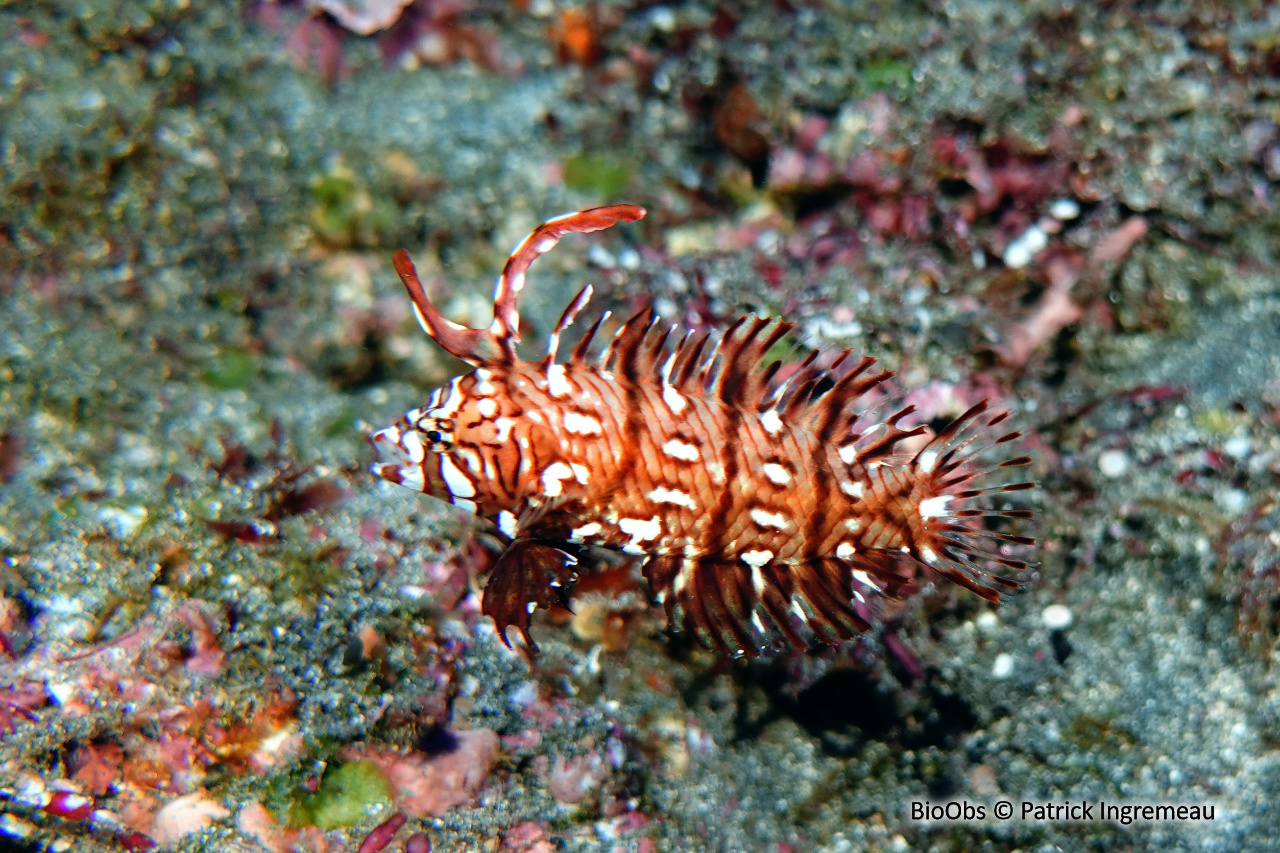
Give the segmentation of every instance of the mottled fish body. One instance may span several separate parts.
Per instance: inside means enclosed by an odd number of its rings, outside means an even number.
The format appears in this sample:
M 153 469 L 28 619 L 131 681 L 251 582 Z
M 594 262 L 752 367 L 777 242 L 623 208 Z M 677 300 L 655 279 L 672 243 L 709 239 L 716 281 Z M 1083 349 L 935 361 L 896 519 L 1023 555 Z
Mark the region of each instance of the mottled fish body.
M 422 326 L 444 349 L 476 366 L 436 391 L 427 404 L 369 437 L 381 460 L 372 469 L 380 477 L 441 498 L 492 521 L 510 542 L 492 569 L 482 604 L 503 635 L 513 625 L 533 649 L 527 633 L 533 611 L 565 600 L 578 573 L 583 546 L 606 547 L 644 558 L 643 573 L 675 625 L 692 631 L 704 645 L 742 656 L 785 645 L 841 641 L 869 628 L 880 604 L 909 596 L 921 569 L 938 573 L 992 601 L 1018 586 L 1028 564 L 1014 553 L 1034 544 L 1031 538 L 988 529 L 987 520 L 1029 517 L 1027 510 L 991 507 L 993 496 L 1033 487 L 1025 482 L 978 485 L 978 481 L 1030 462 L 1025 456 L 987 461 L 1020 436 L 1000 429 L 1008 417 L 979 403 L 931 436 L 924 426 L 907 427 L 913 407 L 886 411 L 881 387 L 892 373 L 873 370 L 875 359 L 842 352 L 825 361 L 816 353 L 790 371 L 764 358 L 793 324 L 746 315 L 721 335 L 679 335 L 646 310 L 627 320 L 596 355 L 591 348 L 603 316 L 564 362 L 556 360 L 559 338 L 592 294 L 585 287 L 566 309 L 540 362 L 519 360 L 516 301 L 530 263 L 567 233 L 593 231 L 645 215 L 638 206 L 618 205 L 559 216 L 543 224 L 516 248 L 498 280 L 494 323 L 486 330 L 467 329 L 443 318 L 427 298 L 406 252 L 394 259 Z

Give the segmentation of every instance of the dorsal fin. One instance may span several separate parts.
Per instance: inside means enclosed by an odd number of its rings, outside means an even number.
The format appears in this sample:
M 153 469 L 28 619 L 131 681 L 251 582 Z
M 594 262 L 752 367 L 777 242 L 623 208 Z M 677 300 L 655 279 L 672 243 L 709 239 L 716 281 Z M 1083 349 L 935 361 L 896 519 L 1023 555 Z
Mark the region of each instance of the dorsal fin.
M 513 363 L 517 360 L 515 345 L 520 339 L 517 298 L 524 284 L 526 271 L 535 259 L 555 246 L 565 234 L 590 232 L 604 229 L 621 222 L 635 222 L 647 213 L 637 205 L 621 204 L 565 214 L 551 219 L 536 228 L 514 250 L 506 262 L 497 282 L 494 299 L 494 320 L 489 328 L 481 330 L 464 327 L 445 318 L 429 300 L 406 250 L 398 250 L 393 257 L 393 264 L 410 296 L 418 321 L 426 332 L 446 351 L 474 365 Z M 591 294 L 585 290 L 571 305 L 562 321 L 566 326 Z
M 907 438 L 923 434 L 927 431 L 923 424 L 906 431 L 897 425 L 899 421 L 915 412 L 915 407 L 909 405 L 897 411 L 882 422 L 877 434 L 866 442 L 857 446 L 857 457 L 864 465 L 876 459 L 892 455 L 898 443 Z
M 687 332 L 676 340 L 674 326 L 652 335 L 658 319 L 646 308 L 622 324 L 600 357 L 601 365 L 632 382 L 656 382 L 681 394 L 715 399 L 730 406 L 753 411 L 777 410 L 781 418 L 820 435 L 823 441 L 861 439 L 853 430 L 868 408 L 858 400 L 894 375 L 890 370 L 871 372 L 876 359 L 862 356 L 855 363 L 850 350 L 843 351 L 832 360 L 813 350 L 781 381 L 775 380 L 783 365 L 777 360 L 765 363 L 768 353 L 794 328 L 793 323 L 746 313 L 721 335 Z M 867 438 L 869 458 L 887 454 L 895 444 L 921 430 L 897 428 L 896 422 L 911 413 L 905 410 L 888 419 L 885 434 Z M 599 322 L 574 352 L 572 360 L 582 362 Z
M 690 394 L 701 394 L 704 389 L 695 385 L 694 381 L 700 370 L 704 351 L 711 340 L 711 333 L 704 333 L 693 338 L 686 337 L 679 346 L 673 367 L 671 383 L 679 392 Z
M 593 286 L 587 283 L 578 293 L 565 309 L 549 339 L 547 350 L 544 359 L 544 365 L 549 365 L 555 362 L 561 334 L 572 324 L 577 315 L 590 299 L 593 293 Z
M 792 328 L 793 324 L 770 318 L 757 318 L 753 315 L 746 315 L 726 333 L 719 354 L 720 366 L 710 389 L 711 394 L 728 405 L 747 406 L 759 398 L 768 375 L 761 365 L 763 358 L 774 345 Z
M 587 363 L 590 348 L 596 334 L 611 315 L 611 311 L 605 310 L 589 328 L 583 337 L 576 346 L 571 355 L 569 361 L 574 364 L 583 365 Z
M 615 372 L 633 383 L 649 377 L 642 370 L 642 363 L 651 367 L 651 363 L 641 357 L 646 339 L 658 320 L 651 309 L 646 308 L 634 315 L 621 325 L 601 357 L 601 362 L 605 369 Z

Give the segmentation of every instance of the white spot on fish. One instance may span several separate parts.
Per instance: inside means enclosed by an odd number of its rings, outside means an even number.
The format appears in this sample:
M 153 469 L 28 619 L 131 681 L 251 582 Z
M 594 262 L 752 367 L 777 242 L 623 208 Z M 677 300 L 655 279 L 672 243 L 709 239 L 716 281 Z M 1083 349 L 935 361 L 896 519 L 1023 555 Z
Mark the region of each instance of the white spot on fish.
M 570 531 L 569 540 L 575 542 L 581 542 L 587 537 L 593 536 L 601 532 L 602 528 L 601 524 L 597 522 L 590 522 L 581 527 L 575 528 Z
M 762 428 L 770 434 L 776 434 L 782 429 L 782 422 L 776 409 L 769 409 L 761 415 L 760 419 Z
M 953 497 L 949 495 L 941 495 L 926 499 L 920 502 L 919 507 L 919 513 L 922 518 L 932 518 L 948 516 L 947 506 Z
M 563 490 L 561 481 L 573 477 L 573 472 L 568 465 L 557 461 L 548 466 L 540 477 L 544 485 L 543 494 L 547 497 L 556 497 L 562 494 Z
M 498 512 L 497 521 L 497 525 L 500 531 L 505 535 L 509 537 L 514 537 L 516 532 L 517 519 L 511 512 L 505 510 Z
M 767 633 L 765 628 L 761 620 L 758 612 L 753 610 L 751 616 L 751 620 L 753 625 L 759 633 L 763 634 Z
M 841 542 L 837 547 L 835 553 L 836 557 L 840 559 L 848 559 L 856 553 L 855 547 L 850 542 Z
M 660 487 L 649 492 L 647 496 L 651 501 L 676 505 L 691 509 L 695 508 L 696 504 L 691 495 L 679 490 Z
M 576 463 L 570 463 L 570 467 L 573 473 L 575 479 L 579 484 L 586 485 L 589 481 L 589 471 L 586 466 Z
M 846 464 L 853 464 L 857 458 L 857 448 L 854 444 L 850 444 L 838 448 L 838 453 L 841 460 Z
M 758 526 L 775 528 L 781 530 L 785 530 L 789 527 L 789 522 L 783 514 L 774 513 L 758 508 L 752 508 L 749 512 L 749 516 Z
M 857 532 L 861 530 L 862 526 L 860 520 L 856 518 L 850 518 L 845 520 L 844 525 L 846 529 L 852 532 Z
M 457 467 L 450 456 L 443 454 L 440 458 L 440 473 L 445 483 L 446 488 L 452 496 L 465 497 L 472 497 L 477 493 L 471 480 L 462 470 Z
M 506 443 L 509 439 L 511 430 L 515 423 L 511 418 L 501 417 L 495 420 L 494 424 L 496 431 L 495 440 L 501 443 Z
M 561 364 L 550 364 L 547 369 L 547 392 L 554 398 L 571 395 L 573 389 L 567 378 L 565 366 Z
M 917 459 L 916 465 L 923 473 L 931 473 L 938 459 L 938 453 L 932 450 L 928 450 L 920 453 Z
M 723 485 L 726 481 L 725 471 L 723 465 L 718 462 L 710 461 L 705 464 L 705 469 L 713 484 L 718 485 Z
M 474 514 L 477 510 L 477 504 L 468 498 L 456 497 L 451 498 L 451 502 L 457 507 L 461 508 Z
M 593 416 L 581 414 L 577 412 L 567 411 L 562 418 L 565 430 L 571 434 L 590 435 L 599 435 L 603 433 L 601 422 Z
M 755 569 L 767 564 L 774 556 L 774 552 L 767 550 L 752 550 L 743 553 L 740 557 L 741 561 Z M 761 578 L 761 586 L 763 586 L 763 578 Z
M 780 486 L 789 484 L 791 481 L 791 475 L 784 466 L 776 463 L 766 463 L 763 467 L 763 472 L 767 478 L 773 483 Z
M 654 540 L 662 534 L 661 518 L 656 515 L 648 520 L 622 518 L 618 519 L 618 527 L 621 532 L 632 537 L 631 542 L 624 545 L 622 550 L 627 553 L 638 554 L 644 552 L 639 543 Z
M 697 461 L 699 457 L 699 451 L 695 446 L 676 439 L 671 439 L 663 444 L 663 452 L 667 455 L 684 461 L 691 462 Z
M 865 488 L 864 484 L 860 482 L 841 481 L 840 484 L 841 491 L 845 494 L 856 499 L 860 498 L 864 495 Z
M 492 417 L 498 412 L 498 405 L 496 401 L 490 397 L 482 397 L 477 403 L 477 410 L 481 416 L 487 418 Z
M 936 564 L 939 560 L 938 554 L 929 546 L 923 546 L 920 551 L 922 560 L 927 563 L 932 564 Z
M 672 413 L 677 415 L 683 412 L 686 407 L 687 403 L 686 399 L 670 385 L 663 386 L 662 399 Z

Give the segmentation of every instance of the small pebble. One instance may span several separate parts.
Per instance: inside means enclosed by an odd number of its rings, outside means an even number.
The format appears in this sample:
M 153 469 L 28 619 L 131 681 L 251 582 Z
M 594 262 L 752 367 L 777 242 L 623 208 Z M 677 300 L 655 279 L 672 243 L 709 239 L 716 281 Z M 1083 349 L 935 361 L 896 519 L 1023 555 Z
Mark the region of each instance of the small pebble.
M 986 796 L 996 793 L 999 789 L 994 769 L 990 765 L 982 764 L 973 768 L 969 774 L 969 783 L 976 793 Z
M 1216 502 L 1225 512 L 1231 515 L 1237 515 L 1243 512 L 1247 508 L 1249 501 L 1248 493 L 1240 489 L 1228 489 L 1216 495 Z
M 1236 459 L 1242 459 L 1248 456 L 1252 450 L 1252 441 L 1246 436 L 1240 435 L 1228 439 L 1223 445 L 1223 450 L 1226 455 Z
M 1003 679 L 1012 674 L 1014 667 L 1014 660 L 1013 656 L 1007 653 L 1001 653 L 995 659 L 992 668 L 992 677 L 999 679 Z
M 1117 478 L 1124 476 L 1129 469 L 1130 465 L 1129 457 L 1124 451 L 1116 450 L 1108 450 L 1099 455 L 1097 464 L 1100 472 L 1106 477 Z
M 618 265 L 618 261 L 610 251 L 599 244 L 593 244 L 587 248 L 587 256 L 589 261 L 598 268 L 605 269 L 615 269 Z
M 1042 612 L 1041 616 L 1043 624 L 1051 630 L 1059 630 L 1067 627 L 1073 622 L 1073 616 L 1070 610 L 1066 606 L 1059 604 L 1053 604 L 1045 608 Z
M 127 539 L 133 536 L 142 524 L 146 521 L 148 513 L 145 507 L 135 505 L 123 507 L 104 506 L 97 511 L 97 519 L 105 524 L 116 539 Z
M 676 16 L 670 8 L 665 6 L 659 6 L 652 9 L 650 13 L 650 21 L 654 28 L 665 33 L 670 33 L 675 31 L 678 23 Z
M 1028 265 L 1040 251 L 1048 245 L 1048 236 L 1046 232 L 1038 223 L 1030 227 L 1007 246 L 1002 258 L 1006 266 L 1012 269 L 1022 268 Z
M 1066 221 L 1074 219 L 1080 215 L 1080 206 L 1075 200 L 1068 198 L 1059 198 L 1051 203 L 1049 214 L 1056 219 Z

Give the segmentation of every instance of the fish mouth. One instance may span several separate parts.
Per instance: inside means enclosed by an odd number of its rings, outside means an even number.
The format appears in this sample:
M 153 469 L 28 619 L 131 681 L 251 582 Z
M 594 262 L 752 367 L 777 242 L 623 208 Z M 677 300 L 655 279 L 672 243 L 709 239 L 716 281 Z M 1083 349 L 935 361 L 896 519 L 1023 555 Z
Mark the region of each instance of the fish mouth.
M 420 462 L 415 462 L 404 442 L 405 433 L 399 424 L 394 424 L 367 435 L 367 439 L 374 451 L 376 460 L 370 467 L 370 472 L 375 476 L 397 484 L 420 488 L 423 480 L 423 475 Z

